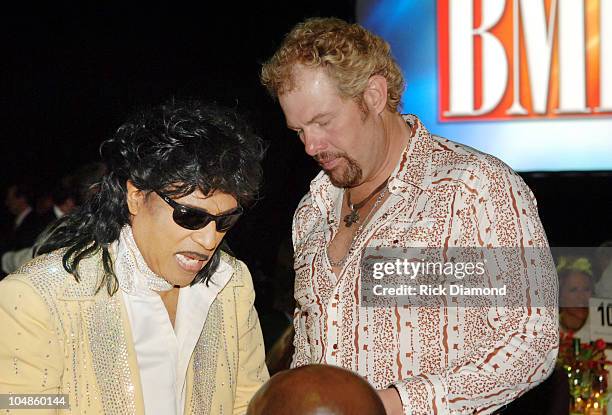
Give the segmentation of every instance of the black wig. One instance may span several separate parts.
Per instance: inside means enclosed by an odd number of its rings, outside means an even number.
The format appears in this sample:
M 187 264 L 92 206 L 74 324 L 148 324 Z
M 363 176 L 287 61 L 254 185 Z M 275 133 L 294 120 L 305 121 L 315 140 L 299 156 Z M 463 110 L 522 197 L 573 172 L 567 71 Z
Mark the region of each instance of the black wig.
M 75 212 L 62 218 L 52 227 L 36 254 L 42 254 L 64 248 L 63 267 L 79 281 L 78 265 L 81 260 L 102 251 L 104 277 L 98 289 L 105 285 L 111 296 L 117 291 L 118 286 L 108 248 L 111 243 L 118 239 L 122 227 L 130 222 L 127 200 L 126 181 L 130 181 L 139 189 L 146 192 L 161 191 L 173 197 L 181 197 L 200 189 L 205 195 L 218 190 L 234 196 L 243 207 L 256 199 L 262 175 L 261 165 L 264 149 L 262 141 L 238 116 L 233 110 L 197 101 L 172 100 L 166 104 L 138 112 L 117 130 L 114 136 L 101 144 L 100 153 L 109 173 L 103 177 L 97 191 Z M 219 264 L 219 249 L 196 276 L 192 284 L 203 281 L 207 283 Z

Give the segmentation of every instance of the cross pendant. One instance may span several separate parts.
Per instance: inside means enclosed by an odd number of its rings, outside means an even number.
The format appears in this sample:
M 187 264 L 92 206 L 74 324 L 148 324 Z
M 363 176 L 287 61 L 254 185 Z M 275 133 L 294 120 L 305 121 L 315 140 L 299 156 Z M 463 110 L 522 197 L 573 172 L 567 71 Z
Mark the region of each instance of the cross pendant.
M 359 220 L 359 215 L 357 210 L 351 210 L 351 212 L 344 217 L 345 226 L 347 227 L 351 227 L 352 225 L 353 224 L 358 222 Z

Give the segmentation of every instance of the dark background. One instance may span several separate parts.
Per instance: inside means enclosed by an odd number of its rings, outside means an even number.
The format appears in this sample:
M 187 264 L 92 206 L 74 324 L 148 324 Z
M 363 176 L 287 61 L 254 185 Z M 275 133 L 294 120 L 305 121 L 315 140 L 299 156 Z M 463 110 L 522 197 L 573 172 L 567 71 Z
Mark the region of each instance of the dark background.
M 271 55 L 294 24 L 309 16 L 336 16 L 354 22 L 355 0 L 278 2 L 247 3 L 216 2 L 197 7 L 188 4 L 130 6 L 105 3 L 104 7 L 49 6 L 3 12 L 0 19 L 2 51 L 0 107 L 3 121 L 0 130 L 2 173 L 0 177 L 0 191 L 19 176 L 34 175 L 42 188 L 50 186 L 59 178 L 84 162 L 96 160 L 98 144 L 113 132 L 133 109 L 144 104 L 156 104 L 173 96 L 202 98 L 238 108 L 269 143 L 265 166 L 264 197 L 248 214 L 229 238 L 235 252 L 253 268 L 257 265 L 265 273 L 271 274 L 279 244 L 290 237 L 291 214 L 318 170 L 305 154 L 299 140 L 286 129 L 280 109 L 259 84 L 258 75 L 261 63 Z M 542 219 L 552 246 L 595 246 L 612 236 L 612 176 L 605 172 L 593 173 L 533 173 L 521 174 L 537 195 Z M 0 221 L 11 221 L 2 206 Z

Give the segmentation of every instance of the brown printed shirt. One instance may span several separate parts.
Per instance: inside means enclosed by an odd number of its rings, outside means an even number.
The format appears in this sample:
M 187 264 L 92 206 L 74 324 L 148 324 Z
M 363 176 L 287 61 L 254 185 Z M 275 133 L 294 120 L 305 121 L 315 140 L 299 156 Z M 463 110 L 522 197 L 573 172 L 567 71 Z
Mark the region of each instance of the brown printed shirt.
M 471 148 L 430 134 L 416 116 L 406 115 L 405 119 L 411 130 L 411 138 L 388 182 L 388 197 L 358 235 L 338 277 L 332 271 L 326 250 L 342 223 L 340 216 L 344 190 L 333 186 L 323 171 L 311 183 L 310 191 L 299 204 L 294 216 L 293 233 L 296 278 L 295 351 L 292 367 L 315 363 L 333 364 L 357 372 L 378 389 L 394 386 L 398 390 L 406 414 L 454 414 L 491 413 L 544 380 L 552 371 L 558 350 L 557 280 L 545 233 L 539 219 L 534 195 L 519 176 L 500 160 Z M 516 247 L 498 259 L 499 268 L 513 271 L 504 275 L 513 290 L 499 303 L 465 307 L 423 307 L 403 305 L 392 307 L 363 306 L 361 293 L 362 271 L 360 264 L 365 247 L 431 247 L 439 249 L 450 247 Z M 527 251 L 531 248 L 539 248 L 538 255 Z

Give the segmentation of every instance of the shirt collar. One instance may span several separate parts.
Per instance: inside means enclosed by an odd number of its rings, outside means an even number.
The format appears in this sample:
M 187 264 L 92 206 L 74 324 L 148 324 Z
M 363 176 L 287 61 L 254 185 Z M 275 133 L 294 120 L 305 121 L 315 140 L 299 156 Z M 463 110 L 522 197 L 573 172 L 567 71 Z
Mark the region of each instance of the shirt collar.
M 28 215 L 32 212 L 32 208 L 28 206 L 25 210 L 24 210 L 15 218 L 14 227 L 15 229 L 19 227 L 23 222 Z
M 58 206 L 54 204 L 53 207 L 53 211 L 56 218 L 59 219 L 65 215 L 65 214 Z
M 121 290 L 132 295 L 152 295 L 159 291 L 166 291 L 172 289 L 173 285 L 154 273 L 148 266 L 144 258 L 138 248 L 133 236 L 132 230 L 130 225 L 125 225 L 122 229 L 118 240 L 114 242 L 117 254 L 114 266 L 115 271 Z
M 145 260 L 137 246 L 133 236 L 131 226 L 125 225 L 121 231 L 119 239 L 111 244 L 111 251 L 116 253 L 114 268 L 119 284 L 120 289 L 126 293 L 132 295 L 149 296 L 154 294 L 159 291 L 166 291 L 174 288 L 171 284 L 161 277 L 155 274 L 148 266 Z M 233 275 L 234 271 L 233 267 L 221 258 L 216 271 L 207 286 L 201 283 L 207 289 L 203 290 L 195 290 L 196 295 L 207 295 L 214 293 L 213 297 L 224 288 Z M 205 292 L 210 294 L 203 294 Z
M 389 182 L 389 191 L 395 194 L 404 195 L 403 190 L 410 186 L 416 187 L 422 190 L 426 190 L 431 185 L 431 175 L 432 159 L 434 147 L 434 142 L 429 132 L 425 127 L 417 116 L 410 114 L 402 115 L 410 130 L 410 139 L 409 143 L 402 153 L 397 165 L 390 177 Z
M 406 114 L 402 116 L 410 128 L 410 139 L 389 179 L 388 188 L 389 192 L 404 197 L 408 197 L 407 188 L 413 186 L 425 191 L 429 187 L 431 180 L 432 153 L 434 148 L 432 136 L 416 115 Z M 321 171 L 310 184 L 310 193 L 314 202 L 318 207 L 329 218 L 329 212 L 333 212 L 344 190 L 333 185 L 325 172 Z

